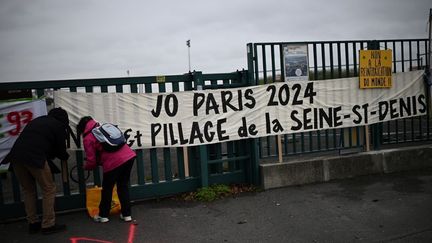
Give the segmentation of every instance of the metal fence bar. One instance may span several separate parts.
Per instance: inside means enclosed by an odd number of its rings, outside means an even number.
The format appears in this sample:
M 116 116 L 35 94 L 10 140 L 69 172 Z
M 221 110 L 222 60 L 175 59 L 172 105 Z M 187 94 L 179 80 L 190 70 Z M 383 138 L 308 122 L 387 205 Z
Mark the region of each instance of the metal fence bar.
M 402 72 L 405 72 L 405 65 L 404 50 L 404 43 L 402 40 L 400 43 L 401 53 L 400 51 L 401 55 L 401 68 Z
M 396 73 L 397 71 L 397 58 L 396 53 L 397 55 L 396 42 L 394 41 L 392 41 L 393 51 L 392 49 L 393 55 L 393 72 Z
M 421 66 L 420 57 L 420 41 L 418 40 L 416 41 L 417 45 L 416 44 L 417 48 L 417 67 L 419 68 Z
M 331 42 L 329 45 L 330 64 L 330 78 L 333 79 L 334 77 L 334 60 L 333 49 L 333 45 Z
M 146 183 L 145 180 L 145 172 L 143 150 L 141 149 L 135 151 L 137 156 L 136 157 L 137 175 L 138 181 L 138 185 L 143 185 Z
M 341 43 L 337 43 L 337 52 L 338 68 L 338 78 L 341 78 L 342 76 L 342 68 L 341 53 Z
M 170 148 L 163 148 L 163 155 L 164 169 L 165 181 L 172 181 L 172 177 L 173 175 L 172 170 L 171 159 Z M 166 91 L 166 83 L 164 82 L 159 82 L 158 84 L 158 88 L 160 93 L 165 93 Z
M 275 54 L 274 45 L 271 45 L 271 62 L 272 70 L 271 68 L 272 76 L 272 83 L 278 81 L 276 80 L 276 76 L 275 59 Z
M 314 76 L 314 80 L 318 80 L 319 79 L 318 76 L 318 72 L 317 55 L 317 44 L 315 43 L 311 46 L 313 46 L 313 60 Z
M 230 159 L 236 157 L 234 153 L 234 146 L 235 146 L 234 142 L 231 141 L 227 143 L 227 158 Z M 228 164 L 228 171 L 233 172 L 235 171 L 236 167 L 236 162 L 234 161 L 229 161 Z
M 292 150 L 293 152 L 291 153 L 295 154 L 298 153 L 297 144 L 298 144 L 297 139 L 297 137 L 295 133 L 293 134 L 292 135 L 292 142 L 293 140 L 292 145 Z
M 412 41 L 409 41 L 409 71 L 412 71 L 413 69 L 413 59 L 412 54 L 413 56 L 412 49 Z
M 263 74 L 263 79 L 265 84 L 269 83 L 268 82 L 267 75 L 267 69 L 266 54 L 266 50 L 265 45 L 263 45 L 261 46 L 262 52 L 262 58 Z
M 283 46 L 282 44 L 281 44 L 277 45 L 279 46 L 279 52 L 280 68 L 281 73 L 280 80 L 281 82 L 285 81 L 285 68 L 283 64 L 284 64 Z
M 178 147 L 177 149 L 176 147 L 177 160 L 178 174 L 178 178 L 181 179 L 185 179 L 186 177 L 185 170 L 184 151 L 182 147 Z M 180 90 L 179 82 L 174 82 L 173 81 L 172 86 L 174 92 L 179 92 Z M 187 153 L 187 148 L 186 151 Z
M 429 141 L 430 137 L 430 109 L 428 106 L 427 115 L 427 128 L 426 126 L 427 132 L 427 138 Z M 425 52 L 427 56 L 427 54 L 429 54 L 428 46 L 429 48 L 429 46 L 427 41 L 424 41 Z M 427 104 L 431 105 L 430 104 L 430 102 L 431 96 L 430 98 L 430 94 L 428 91 L 428 95 Z M 429 67 L 427 61 L 430 58 L 426 58 L 426 67 Z
M 345 65 L 346 73 L 346 77 L 350 77 L 350 67 L 349 54 L 348 49 L 349 51 L 349 43 L 347 42 L 345 42 Z

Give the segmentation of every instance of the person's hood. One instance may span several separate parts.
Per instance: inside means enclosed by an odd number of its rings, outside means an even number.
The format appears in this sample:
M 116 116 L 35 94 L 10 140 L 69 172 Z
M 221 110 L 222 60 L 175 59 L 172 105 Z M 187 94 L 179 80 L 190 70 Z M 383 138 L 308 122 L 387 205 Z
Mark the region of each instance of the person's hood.
M 91 132 L 92 129 L 97 126 L 98 122 L 92 119 L 88 121 L 84 130 L 84 134 L 86 134 L 90 132 Z
M 67 112 L 63 109 L 59 107 L 58 108 L 54 108 L 52 109 L 48 112 L 48 116 L 52 117 L 61 122 L 65 125 L 68 126 L 69 124 L 69 120 Z

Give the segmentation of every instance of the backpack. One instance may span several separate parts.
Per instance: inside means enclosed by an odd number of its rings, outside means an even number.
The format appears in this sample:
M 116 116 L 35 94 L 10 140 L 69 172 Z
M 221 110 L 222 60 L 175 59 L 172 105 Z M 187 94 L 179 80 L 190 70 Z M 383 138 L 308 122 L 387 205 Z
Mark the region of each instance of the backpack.
M 118 150 L 126 144 L 126 140 L 122 131 L 115 125 L 111 123 L 104 123 L 99 126 L 94 127 L 91 132 L 92 132 L 95 137 L 101 144 L 105 151 L 112 152 L 114 152 Z

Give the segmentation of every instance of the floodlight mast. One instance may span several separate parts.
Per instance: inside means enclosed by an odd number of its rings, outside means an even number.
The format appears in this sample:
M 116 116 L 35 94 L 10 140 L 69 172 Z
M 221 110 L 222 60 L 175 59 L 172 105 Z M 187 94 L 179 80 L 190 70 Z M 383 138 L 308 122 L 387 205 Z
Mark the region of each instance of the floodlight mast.
M 186 44 L 188 47 L 188 60 L 189 72 L 191 72 L 190 56 L 190 40 L 189 38 L 186 42 Z

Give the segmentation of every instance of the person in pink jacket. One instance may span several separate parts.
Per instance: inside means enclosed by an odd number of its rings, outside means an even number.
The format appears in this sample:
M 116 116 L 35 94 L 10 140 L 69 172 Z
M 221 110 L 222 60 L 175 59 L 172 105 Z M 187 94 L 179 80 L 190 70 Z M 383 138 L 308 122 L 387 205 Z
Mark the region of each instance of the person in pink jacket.
M 104 149 L 101 144 L 92 133 L 92 129 L 100 125 L 91 116 L 86 116 L 81 118 L 77 126 L 77 130 L 78 136 L 83 136 L 83 144 L 86 157 L 86 161 L 84 165 L 84 169 L 89 170 L 95 169 L 100 164 L 103 168 L 103 177 L 101 197 L 101 201 L 99 207 L 99 215 L 97 215 L 93 218 L 95 222 L 105 223 L 109 221 L 109 214 L 111 206 L 113 186 L 117 183 L 117 192 L 121 206 L 121 211 L 120 218 L 127 222 L 132 220 L 128 185 L 131 171 L 136 154 L 127 144 L 123 145 L 119 150 L 113 152 L 109 152 Z

